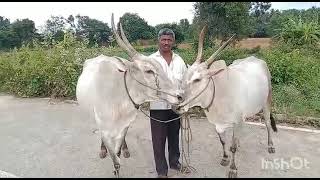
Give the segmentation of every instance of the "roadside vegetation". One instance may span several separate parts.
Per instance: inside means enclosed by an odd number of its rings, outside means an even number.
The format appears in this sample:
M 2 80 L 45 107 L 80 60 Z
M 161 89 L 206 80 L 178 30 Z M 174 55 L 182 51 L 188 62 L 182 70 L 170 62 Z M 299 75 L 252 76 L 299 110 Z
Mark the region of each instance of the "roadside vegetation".
M 199 2 L 194 5 L 195 11 L 194 21 L 191 25 L 186 18 L 175 24 L 160 24 L 154 27 L 149 26 L 147 22 L 136 14 L 127 13 L 120 18 L 129 40 L 139 52 L 148 55 L 156 51 L 156 32 L 163 27 L 172 28 L 176 33 L 177 44 L 189 44 L 188 48 L 180 48 L 176 45 L 175 50 L 188 64 L 192 64 L 196 56 L 198 33 L 204 23 L 210 24 L 204 48 L 204 55 L 206 59 L 232 34 L 237 32 L 237 41 L 223 51 L 219 58 L 230 64 L 235 60 L 253 55 L 265 60 L 271 70 L 273 90 L 273 112 L 293 116 L 320 117 L 320 8 L 313 8 L 306 10 L 288 10 L 284 11 L 270 10 L 270 3 L 226 2 Z M 33 21 L 26 19 L 11 23 L 4 17 L 0 16 L 0 91 L 20 97 L 48 97 L 74 99 L 77 80 L 81 72 L 83 63 L 87 59 L 103 54 L 109 56 L 119 56 L 127 59 L 126 54 L 118 47 L 112 37 L 111 30 L 107 24 L 88 17 L 78 15 L 74 18 L 71 14 L 68 18 L 54 16 L 48 20 L 44 32 L 36 32 Z M 257 47 L 253 48 L 239 48 L 236 43 L 248 37 L 253 38 L 272 38 L 271 44 L 266 48 Z M 320 127 L 320 121 L 311 121 L 306 124 L 316 127 Z M 227 14 L 214 12 L 220 12 L 227 12 Z

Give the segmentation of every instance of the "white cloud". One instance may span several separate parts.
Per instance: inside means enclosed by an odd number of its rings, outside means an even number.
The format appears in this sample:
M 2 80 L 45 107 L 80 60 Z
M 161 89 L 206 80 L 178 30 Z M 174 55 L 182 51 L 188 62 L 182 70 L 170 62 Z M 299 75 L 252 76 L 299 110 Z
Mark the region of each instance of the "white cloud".
M 272 4 L 271 8 L 282 10 L 293 9 L 307 9 L 313 7 L 311 6 L 320 7 L 320 2 L 273 2 L 270 4 Z
M 12 22 L 17 19 L 29 18 L 29 19 L 34 21 L 37 27 L 44 25 L 46 20 L 50 18 L 51 14 L 55 16 L 60 15 L 67 18 L 71 14 L 75 16 L 76 14 L 84 15 L 100 20 L 109 24 L 110 26 L 111 18 L 111 14 L 114 13 L 115 17 L 115 23 L 125 12 L 138 13 L 139 16 L 147 21 L 149 25 L 154 26 L 161 23 L 167 23 L 179 22 L 180 19 L 187 18 L 191 24 L 193 17 L 193 2 L 0 2 L 0 16 L 3 16 L 7 18 Z
M 187 18 L 191 24 L 193 17 L 193 6 L 194 2 L 0 2 L 0 16 L 3 16 L 7 18 L 12 22 L 18 19 L 28 18 L 34 21 L 37 28 L 44 25 L 45 21 L 49 19 L 51 15 L 55 16 L 60 15 L 67 18 L 70 14 L 75 15 L 79 14 L 88 16 L 105 22 L 110 26 L 111 13 L 113 12 L 115 16 L 115 22 L 117 23 L 119 18 L 126 12 L 134 13 L 138 13 L 139 16 L 147 21 L 149 25 L 154 26 L 161 23 L 168 23 L 179 22 L 180 19 Z M 306 9 L 313 6 L 320 7 L 320 2 L 272 2 L 272 8 L 277 9 Z

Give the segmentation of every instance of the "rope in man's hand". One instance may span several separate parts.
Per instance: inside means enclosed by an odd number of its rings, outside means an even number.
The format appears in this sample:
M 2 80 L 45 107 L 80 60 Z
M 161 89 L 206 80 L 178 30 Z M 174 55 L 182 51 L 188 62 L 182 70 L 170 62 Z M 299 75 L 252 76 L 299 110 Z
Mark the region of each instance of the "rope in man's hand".
M 180 172 L 184 174 L 191 173 L 191 171 L 196 172 L 196 169 L 190 165 L 190 143 L 192 139 L 192 134 L 190 125 L 190 121 L 187 113 L 185 113 L 184 115 L 183 113 L 181 120 L 180 118 L 181 134 L 181 139 L 182 159 Z M 187 145 L 187 155 L 186 155 L 184 143 L 184 139 L 186 141 Z M 186 161 L 186 167 L 184 164 L 184 158 Z

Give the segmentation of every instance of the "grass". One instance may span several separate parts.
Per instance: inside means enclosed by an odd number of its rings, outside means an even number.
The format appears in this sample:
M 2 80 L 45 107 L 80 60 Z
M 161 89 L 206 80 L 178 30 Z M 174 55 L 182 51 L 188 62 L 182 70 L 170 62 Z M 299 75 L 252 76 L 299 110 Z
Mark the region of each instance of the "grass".
M 281 85 L 283 86 L 278 85 L 274 85 L 273 88 L 273 111 L 277 113 L 286 114 L 297 116 L 318 117 L 320 117 L 320 101 L 317 99 L 311 99 L 306 97 L 295 87 L 291 85 Z
M 0 52 L 0 92 L 5 92 L 22 97 L 53 97 L 74 98 L 76 82 L 82 68 L 82 64 L 85 60 L 102 54 L 110 56 L 119 56 L 124 58 L 128 58 L 127 54 L 118 48 L 87 48 L 80 45 L 74 47 L 71 45 L 67 47 L 61 45 L 48 50 L 41 48 L 29 49 L 31 48 L 24 48 L 7 52 Z M 224 59 L 229 65 L 234 60 L 252 55 L 256 55 L 261 58 L 266 60 L 270 67 L 273 80 L 273 112 L 281 114 L 286 114 L 295 116 L 320 117 L 320 68 L 319 63 L 320 55 L 318 49 L 312 49 L 292 50 L 288 49 L 282 50 L 276 47 L 267 50 L 258 48 L 252 49 L 238 49 L 228 48 L 221 54 L 220 59 Z M 184 59 L 187 64 L 192 64 L 196 56 L 196 51 L 188 49 L 176 49 L 175 51 Z M 158 49 L 152 46 L 147 48 L 141 47 L 135 48 L 140 52 L 146 55 L 149 55 Z M 209 48 L 204 51 L 204 58 L 207 58 L 216 50 Z M 195 108 L 194 112 L 204 114 L 201 110 Z M 320 122 L 312 122 L 313 126 L 317 126 Z

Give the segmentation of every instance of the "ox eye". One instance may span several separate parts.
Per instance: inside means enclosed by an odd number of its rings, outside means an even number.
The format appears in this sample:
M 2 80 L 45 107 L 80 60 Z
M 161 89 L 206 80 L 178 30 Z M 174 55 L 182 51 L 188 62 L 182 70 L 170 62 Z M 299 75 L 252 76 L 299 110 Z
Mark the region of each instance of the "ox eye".
M 202 80 L 200 79 L 195 79 L 194 82 L 200 82 Z
M 154 72 L 152 70 L 148 70 L 144 72 L 147 72 L 145 73 L 151 74 Z

